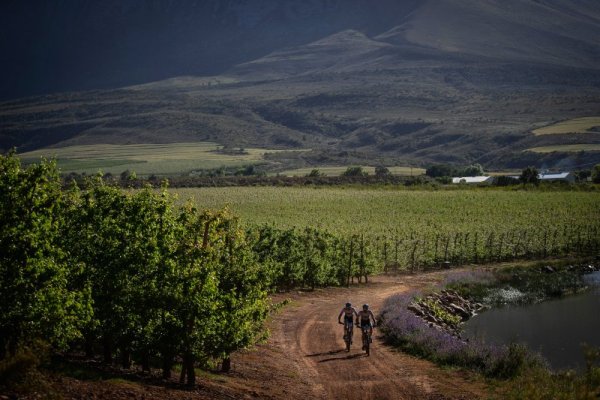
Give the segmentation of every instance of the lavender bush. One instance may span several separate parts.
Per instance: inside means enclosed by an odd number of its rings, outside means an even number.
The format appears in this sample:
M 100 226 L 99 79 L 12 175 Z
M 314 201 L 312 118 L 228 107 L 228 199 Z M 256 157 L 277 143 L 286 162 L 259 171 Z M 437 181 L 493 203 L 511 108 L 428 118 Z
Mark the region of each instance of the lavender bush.
M 421 293 L 416 291 L 391 296 L 385 303 L 380 318 L 381 329 L 385 336 L 388 343 L 398 347 L 407 352 L 433 361 L 439 364 L 459 366 L 477 370 L 490 377 L 509 378 L 520 374 L 524 368 L 543 364 L 539 356 L 530 353 L 521 345 L 498 346 L 472 340 L 467 342 L 446 332 L 428 325 L 428 323 L 407 309 L 408 304 Z

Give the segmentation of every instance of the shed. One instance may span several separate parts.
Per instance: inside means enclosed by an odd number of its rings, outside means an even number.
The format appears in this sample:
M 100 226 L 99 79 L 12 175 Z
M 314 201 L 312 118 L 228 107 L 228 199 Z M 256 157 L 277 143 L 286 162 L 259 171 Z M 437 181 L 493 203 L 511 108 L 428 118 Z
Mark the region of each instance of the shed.
M 573 183 L 577 180 L 576 179 L 573 173 L 569 172 L 564 172 L 560 173 L 551 173 L 539 174 L 538 177 L 540 181 L 564 181 L 568 182 Z
M 494 178 L 490 176 L 478 176 L 474 177 L 458 177 L 452 178 L 452 183 L 454 184 L 458 184 L 462 183 L 467 184 L 478 184 L 489 185 L 493 184 L 494 180 Z

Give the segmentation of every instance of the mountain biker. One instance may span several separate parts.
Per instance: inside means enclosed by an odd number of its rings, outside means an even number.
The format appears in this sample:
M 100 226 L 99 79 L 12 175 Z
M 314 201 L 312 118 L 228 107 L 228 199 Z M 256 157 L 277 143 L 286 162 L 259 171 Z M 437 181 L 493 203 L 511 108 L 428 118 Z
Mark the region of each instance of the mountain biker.
M 344 315 L 344 339 L 346 339 L 346 326 L 349 325 L 351 330 L 353 326 L 353 318 L 355 315 L 358 321 L 358 314 L 356 310 L 352 305 L 350 302 L 347 302 L 340 312 L 338 318 L 338 323 L 342 324 L 341 319 L 342 315 Z
M 360 326 L 362 330 L 365 326 L 369 326 L 369 334 L 370 342 L 372 342 L 373 327 L 376 326 L 376 321 L 373 312 L 369 308 L 369 304 L 364 304 L 361 311 L 358 312 L 357 321 L 357 326 Z M 360 318 L 360 324 L 358 323 Z M 373 323 L 370 323 L 372 319 Z

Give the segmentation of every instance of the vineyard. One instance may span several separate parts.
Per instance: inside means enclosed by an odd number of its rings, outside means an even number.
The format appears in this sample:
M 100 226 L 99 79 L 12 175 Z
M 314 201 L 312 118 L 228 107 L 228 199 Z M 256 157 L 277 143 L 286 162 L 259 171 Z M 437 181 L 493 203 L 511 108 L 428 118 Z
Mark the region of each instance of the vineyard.
M 439 265 L 447 261 L 452 265 L 490 262 L 523 258 L 542 258 L 572 253 L 585 254 L 598 254 L 600 242 L 600 194 L 592 192 L 558 191 L 458 190 L 445 191 L 348 188 L 208 188 L 204 189 L 183 189 L 174 191 L 181 201 L 192 201 L 199 206 L 209 208 L 218 207 L 225 203 L 245 221 L 255 224 L 268 224 L 283 229 L 314 227 L 344 238 L 352 244 L 368 247 L 374 264 L 386 268 L 415 270 Z

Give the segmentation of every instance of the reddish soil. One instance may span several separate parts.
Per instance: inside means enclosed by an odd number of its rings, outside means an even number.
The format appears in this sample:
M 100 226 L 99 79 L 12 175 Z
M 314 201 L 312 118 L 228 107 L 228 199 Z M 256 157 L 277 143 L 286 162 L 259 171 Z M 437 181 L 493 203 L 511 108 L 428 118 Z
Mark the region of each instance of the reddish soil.
M 355 340 L 350 353 L 346 352 L 343 340 L 343 327 L 336 322 L 338 314 L 346 300 L 356 304 L 369 303 L 376 314 L 385 299 L 392 294 L 433 284 L 443 277 L 443 271 L 412 276 L 374 277 L 370 283 L 347 288 L 324 289 L 311 292 L 297 292 L 276 296 L 274 300 L 291 299 L 291 303 L 279 311 L 270 322 L 271 335 L 267 343 L 257 346 L 254 350 L 241 352 L 233 357 L 232 373 L 200 376 L 200 386 L 194 390 L 179 389 L 175 382 L 167 383 L 156 381 L 129 382 L 124 380 L 94 381 L 81 381 L 64 377 L 54 378 L 54 385 L 65 398 L 82 399 L 280 399 L 292 400 L 341 398 L 346 399 L 471 399 L 483 397 L 488 393 L 480 377 L 466 372 L 439 368 L 431 363 L 399 352 L 384 344 L 379 332 L 375 330 L 371 354 L 367 356 L 361 351 L 359 332 L 355 330 Z

